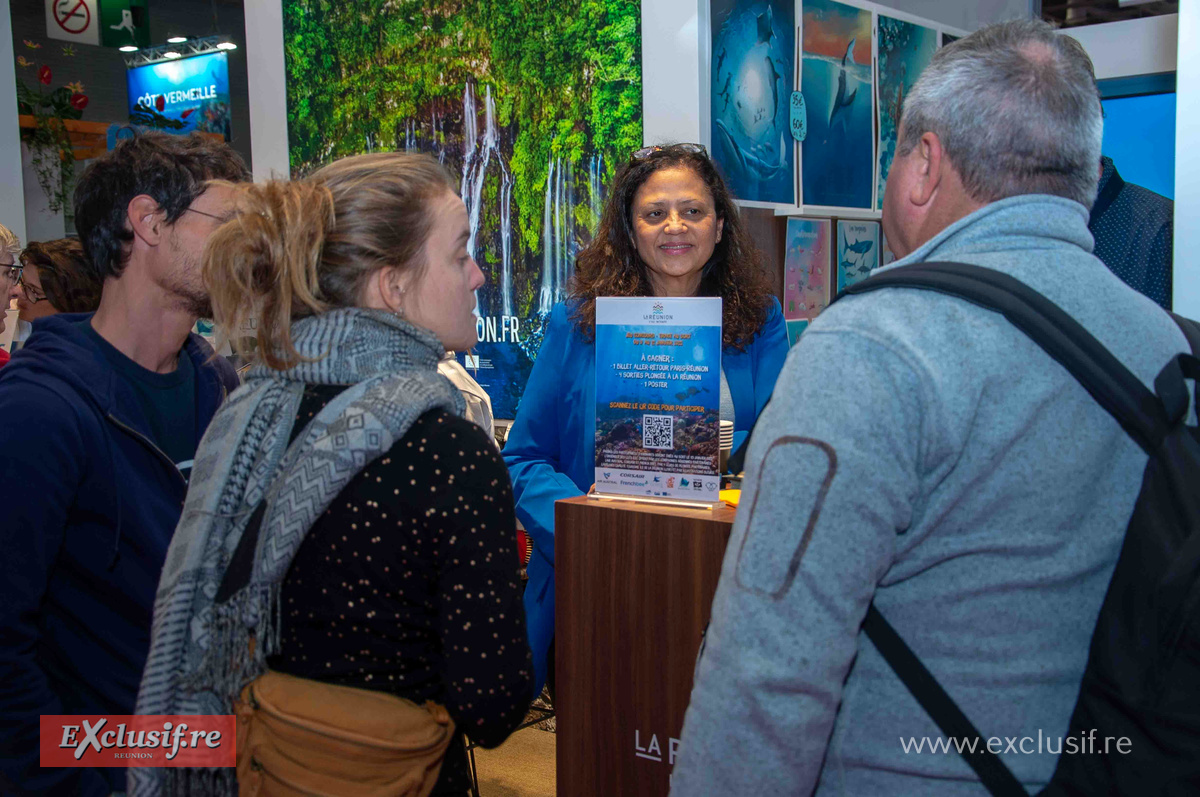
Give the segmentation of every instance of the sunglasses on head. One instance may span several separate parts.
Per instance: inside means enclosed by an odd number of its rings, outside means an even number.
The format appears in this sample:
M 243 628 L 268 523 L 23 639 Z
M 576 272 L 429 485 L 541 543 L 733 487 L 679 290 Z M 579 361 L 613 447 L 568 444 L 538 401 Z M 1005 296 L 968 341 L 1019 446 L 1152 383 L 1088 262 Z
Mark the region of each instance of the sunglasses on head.
M 707 151 L 703 145 L 695 143 L 679 143 L 666 146 L 661 146 L 657 145 L 644 147 L 634 151 L 630 157 L 630 161 L 639 161 L 647 159 L 658 152 L 671 151 L 699 155 L 707 157 Z

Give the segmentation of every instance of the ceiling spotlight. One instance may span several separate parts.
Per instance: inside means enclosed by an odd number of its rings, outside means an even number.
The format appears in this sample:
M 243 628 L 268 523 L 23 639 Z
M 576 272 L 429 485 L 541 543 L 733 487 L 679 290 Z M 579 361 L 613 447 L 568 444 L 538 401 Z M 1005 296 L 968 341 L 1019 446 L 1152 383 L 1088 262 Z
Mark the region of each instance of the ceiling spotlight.
M 178 52 L 172 51 L 168 51 L 161 54 L 163 57 L 169 59 L 177 59 L 181 57 L 181 54 Z
M 118 48 L 120 52 L 130 53 L 139 51 L 139 47 L 132 45 L 126 45 Z
M 174 44 L 183 43 L 187 41 L 187 37 L 179 36 L 172 36 L 167 39 L 167 42 Z
M 229 41 L 219 42 L 216 46 L 219 50 L 233 50 L 237 49 L 238 45 L 236 43 Z

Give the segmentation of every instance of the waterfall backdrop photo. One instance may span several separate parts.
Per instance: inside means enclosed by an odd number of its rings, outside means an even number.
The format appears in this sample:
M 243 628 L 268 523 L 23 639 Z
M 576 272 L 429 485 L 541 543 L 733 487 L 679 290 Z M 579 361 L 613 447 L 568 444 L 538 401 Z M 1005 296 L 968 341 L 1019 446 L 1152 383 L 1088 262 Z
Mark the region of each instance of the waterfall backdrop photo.
M 609 184 L 630 153 L 642 145 L 641 0 L 469 0 L 379 3 L 375 0 L 283 0 L 290 164 L 293 176 L 303 176 L 338 158 L 373 151 L 420 151 L 438 158 L 458 180 L 470 223 L 469 249 L 488 280 L 477 293 L 479 344 L 457 356 L 489 394 L 496 419 L 512 419 L 515 414 L 553 305 L 566 297 L 577 253 L 595 233 Z

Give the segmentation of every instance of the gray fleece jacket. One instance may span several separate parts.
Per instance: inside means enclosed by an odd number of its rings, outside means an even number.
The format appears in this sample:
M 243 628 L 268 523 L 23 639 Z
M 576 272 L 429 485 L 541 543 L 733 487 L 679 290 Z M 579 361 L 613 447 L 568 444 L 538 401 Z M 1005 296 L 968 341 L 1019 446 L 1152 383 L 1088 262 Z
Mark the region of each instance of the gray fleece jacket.
M 859 629 L 872 598 L 985 736 L 998 738 L 1004 761 L 1032 792 L 1049 780 L 1077 694 L 1093 629 L 1140 485 L 1147 457 L 1066 371 L 999 315 L 951 297 L 917 290 L 894 289 L 843 299 L 817 318 L 791 352 L 752 438 L 744 493 L 727 552 L 674 770 L 672 795 L 982 795 L 986 792 L 958 753 L 929 750 L 940 732 Z M 993 268 L 1029 284 L 1077 319 L 1147 384 L 1187 342 L 1164 310 L 1125 285 L 1093 255 L 1087 208 L 1062 198 L 1030 194 L 994 203 L 957 222 L 892 268 L 919 261 L 952 260 Z

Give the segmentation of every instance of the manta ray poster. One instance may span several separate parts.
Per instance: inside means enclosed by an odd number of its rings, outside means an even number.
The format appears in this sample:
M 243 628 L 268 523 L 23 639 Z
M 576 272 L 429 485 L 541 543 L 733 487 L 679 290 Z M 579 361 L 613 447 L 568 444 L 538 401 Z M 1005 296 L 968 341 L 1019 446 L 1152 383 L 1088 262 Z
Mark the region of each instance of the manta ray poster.
M 831 273 L 830 264 L 830 221 L 825 219 L 788 218 L 786 230 L 784 320 L 814 319 L 830 302 Z
M 794 83 L 795 34 L 793 0 L 711 0 L 710 22 L 713 35 L 711 55 L 711 151 L 736 199 L 794 205 L 794 142 L 790 130 L 790 100 Z
M 874 178 L 874 118 L 872 80 L 872 12 L 829 0 L 803 0 L 801 88 L 807 109 L 807 136 L 801 147 L 802 203 L 806 205 L 871 209 Z
M 938 45 L 938 32 L 930 28 L 882 15 L 878 16 L 878 71 L 877 82 L 879 118 L 877 210 L 881 210 L 887 177 L 896 149 L 898 128 L 904 99 L 912 89 L 921 73 L 930 62 Z
M 880 226 L 878 222 L 868 221 L 839 221 L 837 225 L 837 292 L 840 293 L 847 287 L 863 280 L 876 268 L 880 266 Z

